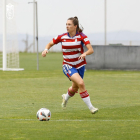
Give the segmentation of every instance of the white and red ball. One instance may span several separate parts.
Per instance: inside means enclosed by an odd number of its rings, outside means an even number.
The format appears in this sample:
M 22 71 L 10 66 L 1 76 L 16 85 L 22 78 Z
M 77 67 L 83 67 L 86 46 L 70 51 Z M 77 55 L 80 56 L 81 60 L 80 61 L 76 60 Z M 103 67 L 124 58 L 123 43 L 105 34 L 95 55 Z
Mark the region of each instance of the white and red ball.
M 37 115 L 36 115 L 38 119 L 38 120 L 43 121 L 49 121 L 51 117 L 51 113 L 49 109 L 46 108 L 42 108 L 37 111 Z

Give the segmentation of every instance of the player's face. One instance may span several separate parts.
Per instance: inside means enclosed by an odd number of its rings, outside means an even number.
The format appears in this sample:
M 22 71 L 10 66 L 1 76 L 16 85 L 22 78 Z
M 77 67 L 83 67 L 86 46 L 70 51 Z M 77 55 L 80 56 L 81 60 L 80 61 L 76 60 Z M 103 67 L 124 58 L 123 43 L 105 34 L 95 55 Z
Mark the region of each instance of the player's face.
M 66 27 L 66 28 L 69 33 L 74 32 L 76 32 L 77 25 L 74 25 L 72 20 L 67 20 Z

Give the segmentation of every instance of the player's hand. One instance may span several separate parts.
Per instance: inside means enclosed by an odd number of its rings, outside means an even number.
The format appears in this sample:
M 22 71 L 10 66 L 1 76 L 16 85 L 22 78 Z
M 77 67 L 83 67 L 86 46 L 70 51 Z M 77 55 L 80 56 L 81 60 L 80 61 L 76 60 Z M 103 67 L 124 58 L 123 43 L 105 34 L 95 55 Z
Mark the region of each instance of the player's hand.
M 81 55 L 80 55 L 78 59 L 80 60 L 81 58 L 81 60 L 85 58 L 86 56 L 86 54 L 84 53 Z
M 42 56 L 45 57 L 46 57 L 46 55 L 48 52 L 48 50 L 44 50 L 42 53 Z

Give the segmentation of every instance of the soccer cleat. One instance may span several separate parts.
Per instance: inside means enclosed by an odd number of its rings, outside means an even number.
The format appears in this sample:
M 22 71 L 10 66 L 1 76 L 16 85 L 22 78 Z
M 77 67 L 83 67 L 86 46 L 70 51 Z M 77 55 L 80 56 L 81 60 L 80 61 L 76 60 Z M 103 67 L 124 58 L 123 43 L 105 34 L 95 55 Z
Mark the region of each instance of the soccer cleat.
M 90 109 L 91 113 L 94 114 L 98 112 L 98 108 L 94 108 L 94 107 Z
M 67 101 L 65 99 L 66 94 L 63 94 L 62 97 L 62 105 L 61 103 L 62 108 L 65 108 L 67 103 Z

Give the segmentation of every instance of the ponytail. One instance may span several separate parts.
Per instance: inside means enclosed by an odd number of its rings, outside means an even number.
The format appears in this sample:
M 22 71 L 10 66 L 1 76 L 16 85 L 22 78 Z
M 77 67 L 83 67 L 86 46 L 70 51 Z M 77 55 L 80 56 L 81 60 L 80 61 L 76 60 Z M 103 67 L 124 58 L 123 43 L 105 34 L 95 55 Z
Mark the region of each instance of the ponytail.
M 78 17 L 74 16 L 76 17 L 72 17 L 67 20 L 72 20 L 74 25 L 77 25 L 77 27 L 76 31 L 80 33 L 81 32 L 82 32 L 84 28 L 82 26 L 80 29 L 79 24 Z

